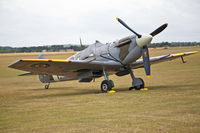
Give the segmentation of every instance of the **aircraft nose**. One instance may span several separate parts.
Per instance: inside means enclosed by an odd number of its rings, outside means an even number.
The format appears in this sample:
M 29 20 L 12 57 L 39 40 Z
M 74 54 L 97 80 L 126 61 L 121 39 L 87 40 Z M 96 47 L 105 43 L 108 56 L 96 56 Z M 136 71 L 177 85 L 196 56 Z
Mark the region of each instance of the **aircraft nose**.
M 147 45 L 151 43 L 152 39 L 152 36 L 148 34 L 145 34 L 140 37 L 141 38 L 136 37 L 136 42 L 138 46 L 142 48 L 142 47 Z

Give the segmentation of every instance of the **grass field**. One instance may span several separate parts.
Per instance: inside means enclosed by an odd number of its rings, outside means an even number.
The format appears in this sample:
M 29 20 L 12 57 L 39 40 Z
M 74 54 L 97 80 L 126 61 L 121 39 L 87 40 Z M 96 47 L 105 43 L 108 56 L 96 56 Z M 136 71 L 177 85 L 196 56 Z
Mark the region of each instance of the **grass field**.
M 142 132 L 174 132 L 187 133 L 200 132 L 200 52 L 196 54 L 184 58 L 188 62 L 183 64 L 180 59 L 155 65 L 152 65 L 152 75 L 150 79 L 145 78 L 144 69 L 138 69 L 134 71 L 136 76 L 144 79 L 146 86 L 150 89 L 147 91 L 127 91 L 131 84 L 131 80 L 130 76 L 118 77 L 114 75 L 109 77 L 114 81 L 117 93 L 109 94 L 101 93 L 100 89 L 100 85 L 103 78 L 96 79 L 96 82 L 86 83 L 79 83 L 76 81 L 52 83 L 49 90 L 44 90 L 44 84 L 40 83 L 37 76 L 32 76 L 18 77 L 17 75 L 24 72 L 8 68 L 7 66 L 18 59 L 27 58 L 37 58 L 38 53 L 26 54 L 0 54 L 0 133 L 28 133 L 32 132 L 43 133 L 57 133 L 70 132 L 74 133 L 83 132 L 92 132 L 103 133 L 107 132 L 120 133 L 129 132 L 127 133 Z M 151 57 L 159 55 L 189 51 L 200 51 L 200 47 L 179 47 L 165 49 L 161 48 L 157 49 L 151 49 L 150 52 Z M 54 59 L 65 59 L 73 53 L 47 53 L 46 57 Z

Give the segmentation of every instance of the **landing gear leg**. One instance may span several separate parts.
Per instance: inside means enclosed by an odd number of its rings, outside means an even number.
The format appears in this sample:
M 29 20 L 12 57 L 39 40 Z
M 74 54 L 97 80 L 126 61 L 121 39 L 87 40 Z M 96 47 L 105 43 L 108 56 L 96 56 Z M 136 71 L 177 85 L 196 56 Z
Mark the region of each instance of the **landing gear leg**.
M 129 68 L 129 72 L 131 76 L 132 80 L 132 87 L 129 88 L 129 90 L 130 90 L 134 89 L 139 90 L 143 88 L 144 88 L 144 81 L 140 78 L 135 78 L 135 77 L 132 70 L 130 69 Z
M 45 84 L 45 89 L 48 89 L 50 85 L 50 81 L 46 86 Z
M 110 93 L 116 92 L 115 91 L 111 89 L 114 87 L 114 84 L 112 80 L 109 80 L 108 75 L 105 69 L 103 69 L 103 72 L 105 79 L 101 84 L 101 91 L 105 93 L 107 92 Z

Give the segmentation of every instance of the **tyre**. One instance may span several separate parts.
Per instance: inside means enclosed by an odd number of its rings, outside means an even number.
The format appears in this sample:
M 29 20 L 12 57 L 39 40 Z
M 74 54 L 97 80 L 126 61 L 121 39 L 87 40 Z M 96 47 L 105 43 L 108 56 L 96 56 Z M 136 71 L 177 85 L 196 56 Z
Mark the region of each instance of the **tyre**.
M 45 85 L 45 89 L 48 89 L 49 87 L 49 85 Z
M 112 81 L 111 83 L 111 80 L 104 80 L 101 84 L 101 91 L 105 93 L 108 91 L 109 91 L 113 88 L 111 87 L 114 86 Z
M 133 87 L 134 88 L 137 90 L 141 90 L 139 89 L 144 88 L 144 83 L 143 79 L 139 78 L 136 79 L 140 81 L 138 82 L 142 83 L 138 85 Z
M 145 85 L 143 79 L 139 78 L 137 79 L 141 80 L 142 84 L 140 85 L 140 89 L 145 87 L 143 86 Z
M 111 88 L 115 87 L 114 86 L 114 82 L 111 80 L 109 80 L 110 84 L 111 84 Z

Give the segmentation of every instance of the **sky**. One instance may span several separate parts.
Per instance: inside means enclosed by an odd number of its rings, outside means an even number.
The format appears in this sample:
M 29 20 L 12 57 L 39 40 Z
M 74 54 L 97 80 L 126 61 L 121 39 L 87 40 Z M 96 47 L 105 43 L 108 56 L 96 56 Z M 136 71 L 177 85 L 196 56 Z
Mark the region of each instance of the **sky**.
M 38 46 L 58 44 L 79 44 L 79 38 L 81 37 L 83 44 L 91 44 L 98 40 L 103 43 L 111 42 L 133 34 L 119 23 L 116 21 L 116 17 L 120 18 L 124 21 L 134 30 L 139 33 L 150 33 L 163 24 L 168 23 L 168 27 L 161 33 L 159 35 L 155 36 L 152 42 L 161 42 L 166 41 L 170 42 L 185 41 L 200 41 L 200 17 L 199 13 L 200 5 L 200 0 L 125 0 L 0 0 L 0 46 L 10 46 L 14 47 L 31 46 Z

